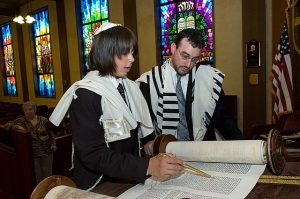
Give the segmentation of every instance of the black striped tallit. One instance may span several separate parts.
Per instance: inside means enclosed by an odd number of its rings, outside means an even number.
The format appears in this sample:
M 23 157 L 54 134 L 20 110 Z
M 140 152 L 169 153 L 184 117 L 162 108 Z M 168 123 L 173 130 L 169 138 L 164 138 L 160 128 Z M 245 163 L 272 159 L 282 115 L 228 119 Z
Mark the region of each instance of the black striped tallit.
M 224 76 L 219 70 L 206 66 L 200 65 L 195 67 L 190 71 L 189 76 L 187 92 L 186 97 L 186 111 L 187 121 L 190 133 L 194 135 L 191 140 L 196 136 L 193 131 L 194 127 L 197 126 L 198 131 L 202 131 L 202 139 L 204 135 L 213 115 L 217 101 L 221 92 Z M 159 135 L 163 132 L 165 134 L 171 134 L 176 136 L 177 132 L 177 127 L 179 120 L 178 102 L 177 100 L 176 91 L 172 92 L 166 92 L 165 86 L 164 77 L 165 72 L 168 62 L 163 65 L 152 68 L 151 72 L 147 73 L 147 83 L 154 89 L 156 93 L 153 94 L 153 89 L 152 90 L 151 95 L 157 95 L 158 100 L 156 105 L 152 103 L 152 106 L 158 106 L 151 108 L 157 111 L 153 113 L 155 115 L 154 122 L 156 127 L 156 131 Z M 207 89 L 206 93 L 211 97 L 205 102 L 198 99 L 194 100 L 195 94 L 196 83 L 204 85 Z M 205 78 L 199 78 L 197 83 L 195 76 L 198 70 L 201 66 L 204 67 L 200 70 L 201 74 L 204 68 L 204 72 L 208 72 L 213 79 L 209 78 L 207 82 L 204 80 L 207 75 L 202 73 L 201 76 Z M 198 115 L 193 115 L 193 111 L 191 111 L 197 107 L 201 107 L 202 115 L 200 110 Z M 194 112 L 198 113 L 197 108 Z

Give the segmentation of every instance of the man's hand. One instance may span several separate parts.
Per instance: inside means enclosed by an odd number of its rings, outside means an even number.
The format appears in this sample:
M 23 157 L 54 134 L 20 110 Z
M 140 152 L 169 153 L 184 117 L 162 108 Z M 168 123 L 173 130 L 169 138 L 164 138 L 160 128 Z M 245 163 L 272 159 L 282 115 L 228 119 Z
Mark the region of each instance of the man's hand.
M 153 176 L 158 178 L 160 180 L 166 180 L 179 175 L 182 174 L 182 173 L 184 169 L 184 161 L 181 160 L 176 158 L 175 155 L 169 154 L 167 155 L 169 156 L 159 155 L 155 156 L 150 159 L 148 169 L 148 173 Z

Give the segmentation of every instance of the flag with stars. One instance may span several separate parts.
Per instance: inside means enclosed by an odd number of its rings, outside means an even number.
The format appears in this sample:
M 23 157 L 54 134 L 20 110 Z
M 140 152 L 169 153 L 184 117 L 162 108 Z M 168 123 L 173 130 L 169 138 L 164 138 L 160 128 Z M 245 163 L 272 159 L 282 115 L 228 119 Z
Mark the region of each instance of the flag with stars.
M 285 22 L 283 28 L 275 57 L 272 68 L 273 81 L 272 82 L 272 95 L 273 109 L 272 118 L 274 124 L 278 121 L 279 116 L 293 112 L 293 91 L 292 74 L 292 70 L 290 52 L 290 46 L 288 34 L 288 28 Z

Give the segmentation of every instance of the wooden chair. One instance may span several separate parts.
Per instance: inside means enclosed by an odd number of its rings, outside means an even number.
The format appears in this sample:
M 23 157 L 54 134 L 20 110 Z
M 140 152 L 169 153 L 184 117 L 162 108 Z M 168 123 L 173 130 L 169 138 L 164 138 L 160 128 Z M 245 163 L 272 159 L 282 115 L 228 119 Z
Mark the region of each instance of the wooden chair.
M 34 187 L 35 182 L 32 156 L 31 147 L 31 137 L 29 133 L 22 133 L 11 131 L 5 131 L 5 129 L 0 128 L 0 157 L 1 161 L 0 168 L 0 174 L 1 178 L 0 185 L 0 198 L 13 198 L 18 199 L 29 198 L 30 195 Z
M 282 133 L 282 136 L 291 136 L 297 139 L 297 136 L 296 136 L 300 131 L 300 111 L 295 111 L 293 113 L 281 116 L 277 124 L 265 124 L 253 125 L 252 128 L 252 134 L 254 139 L 259 137 L 260 135 L 268 133 L 270 129 L 274 128 L 278 130 Z
M 281 117 L 276 125 L 271 124 L 259 125 L 253 125 L 252 127 L 252 131 L 253 139 L 265 139 L 271 129 L 276 129 L 280 132 L 286 148 L 287 150 L 287 155 L 286 160 L 289 161 L 300 161 L 300 111 L 294 111 L 296 112 L 282 116 Z

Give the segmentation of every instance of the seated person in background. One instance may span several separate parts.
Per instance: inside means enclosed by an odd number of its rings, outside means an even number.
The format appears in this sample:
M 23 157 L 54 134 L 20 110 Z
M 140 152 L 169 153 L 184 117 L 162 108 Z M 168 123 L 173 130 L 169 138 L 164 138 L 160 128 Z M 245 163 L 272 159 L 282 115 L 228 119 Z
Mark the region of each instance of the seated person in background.
M 162 66 L 155 66 L 149 71 L 143 74 L 137 81 L 144 96 L 148 104 L 155 129 L 156 134 L 172 134 L 179 140 L 187 141 L 188 140 L 216 140 L 215 128 L 221 133 L 224 138 L 229 140 L 242 139 L 242 134 L 234 120 L 229 115 L 224 98 L 224 93 L 222 89 L 222 85 L 224 74 L 217 69 L 207 65 L 202 65 L 198 64 L 203 44 L 203 39 L 200 32 L 194 29 L 186 29 L 177 34 L 175 41 L 171 45 L 171 58 L 165 62 Z M 144 146 L 146 153 L 150 153 L 152 149 L 151 145 Z
M 50 117 L 50 120 L 54 125 L 58 126 L 69 109 L 74 147 L 73 163 L 74 162 L 73 178 L 78 188 L 90 190 L 94 188 L 97 184 L 105 181 L 128 180 L 136 182 L 144 182 L 148 174 L 154 176 L 163 180 L 179 174 L 183 171 L 183 161 L 173 157 L 160 156 L 152 157 L 140 157 L 140 144 L 139 139 L 154 133 L 152 123 L 146 102 L 136 83 L 127 78 L 127 74 L 130 70 L 134 61 L 134 56 L 137 52 L 137 41 L 132 31 L 127 28 L 117 24 L 109 23 L 105 23 L 100 28 L 95 31 L 91 50 L 89 54 L 89 63 L 91 70 L 83 79 L 73 84 L 63 96 Z
M 35 103 L 30 101 L 26 101 L 22 106 L 23 111 L 25 115 L 13 121 L 8 122 L 3 126 L 7 130 L 13 130 L 17 132 L 24 133 L 31 133 L 32 142 L 32 149 L 34 161 L 34 165 L 36 181 L 38 183 L 47 177 L 52 175 L 53 152 L 56 151 L 56 144 L 54 134 L 48 129 L 49 123 L 48 119 L 44 117 L 36 115 L 36 111 L 37 107 Z

